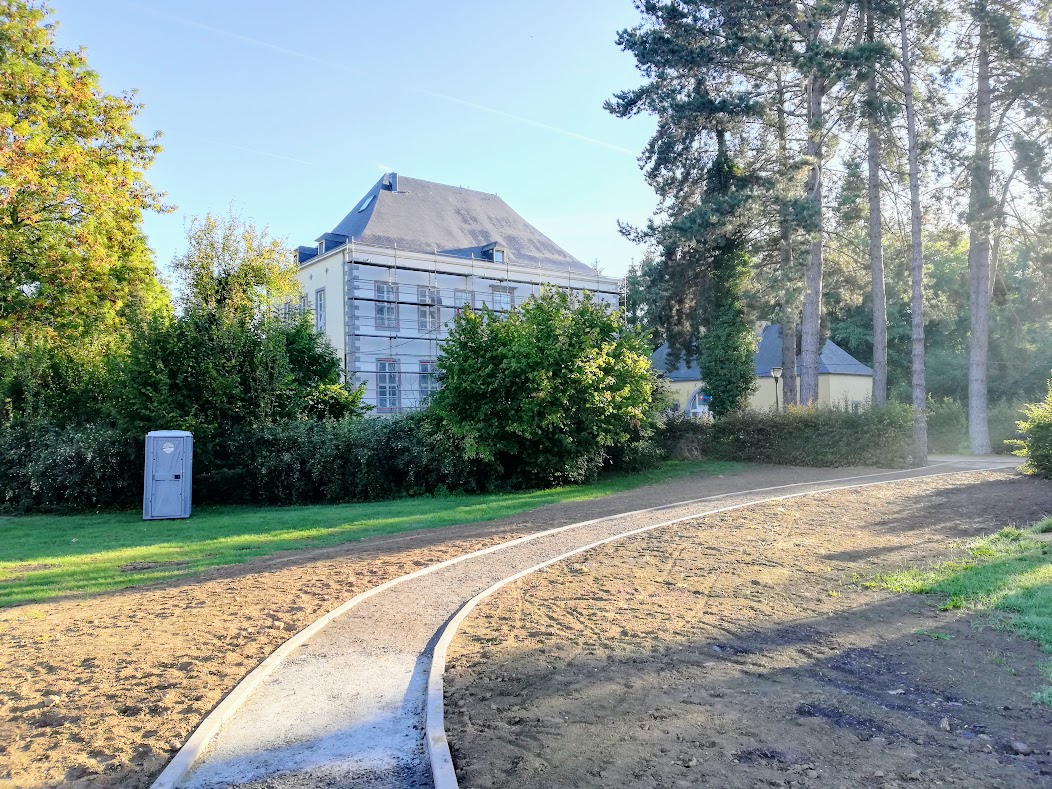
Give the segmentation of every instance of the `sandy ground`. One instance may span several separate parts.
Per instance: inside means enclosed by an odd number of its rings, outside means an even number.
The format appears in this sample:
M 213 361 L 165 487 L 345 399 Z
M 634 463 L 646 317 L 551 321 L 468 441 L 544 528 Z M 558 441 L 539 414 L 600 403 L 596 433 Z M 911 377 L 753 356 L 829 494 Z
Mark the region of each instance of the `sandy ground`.
M 1005 474 L 981 473 L 816 496 L 724 514 L 604 546 L 511 585 L 479 606 L 453 644 L 446 676 L 446 725 L 462 787 L 599 787 L 920 786 L 1031 787 L 1052 785 L 1052 711 L 1032 704 L 1031 693 L 1046 682 L 1036 666 L 1049 656 L 975 615 L 939 611 L 932 598 L 867 591 L 852 582 L 878 571 L 947 557 L 960 541 L 1012 524 L 1025 524 L 1052 512 L 1052 483 Z
M 359 592 L 420 567 L 526 533 L 671 501 L 764 485 L 789 484 L 877 471 L 864 469 L 827 470 L 759 467 L 734 475 L 715 477 L 700 475 L 590 501 L 548 507 L 503 520 L 361 541 L 332 549 L 262 559 L 169 584 L 101 596 L 0 609 L 0 787 L 147 787 L 202 719 L 229 690 L 289 636 Z
M 289 636 L 346 599 L 370 587 L 434 561 L 507 539 L 503 536 L 404 549 L 374 545 L 374 555 L 342 556 L 268 568 L 258 563 L 191 582 L 92 599 L 22 607 L 0 613 L 0 786 L 147 786 L 200 721 L 231 687 Z

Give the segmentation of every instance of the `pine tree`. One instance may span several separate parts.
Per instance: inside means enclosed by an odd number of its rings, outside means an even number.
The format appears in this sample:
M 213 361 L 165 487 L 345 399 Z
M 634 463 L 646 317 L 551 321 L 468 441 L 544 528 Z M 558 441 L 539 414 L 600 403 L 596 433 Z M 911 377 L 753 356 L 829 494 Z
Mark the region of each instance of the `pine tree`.
M 908 27 L 905 0 L 900 0 L 899 10 L 901 49 L 901 61 L 903 76 L 903 96 L 906 115 L 909 171 L 911 228 L 912 340 L 913 463 L 921 467 L 927 463 L 927 395 L 925 379 L 924 315 L 924 281 L 919 169 L 919 155 L 913 91 L 913 60 Z
M 701 317 L 705 327 L 697 341 L 697 361 L 705 392 L 712 397 L 712 410 L 718 416 L 744 409 L 755 386 L 754 356 L 756 348 L 755 336 L 745 315 L 743 292 L 749 278 L 750 266 L 742 230 L 730 219 L 741 207 L 737 192 L 742 175 L 727 151 L 724 132 L 717 132 L 717 153 L 706 177 L 705 196 L 710 209 L 710 231 L 704 235 L 707 254 L 708 286 L 702 297 Z
M 951 66 L 956 69 L 971 68 L 971 88 L 958 121 L 970 111 L 973 137 L 972 153 L 965 165 L 969 182 L 967 221 L 969 231 L 970 333 L 968 408 L 971 452 L 983 455 L 991 451 L 988 422 L 988 366 L 992 286 L 996 276 L 1000 238 L 1012 223 L 1028 223 L 1027 209 L 1015 206 L 1016 201 L 1025 202 L 1025 197 L 1047 191 L 1051 176 L 1043 153 L 1052 142 L 1052 45 L 1047 34 L 1052 5 L 1048 0 L 983 0 L 966 5 L 968 25 L 959 43 L 960 56 Z

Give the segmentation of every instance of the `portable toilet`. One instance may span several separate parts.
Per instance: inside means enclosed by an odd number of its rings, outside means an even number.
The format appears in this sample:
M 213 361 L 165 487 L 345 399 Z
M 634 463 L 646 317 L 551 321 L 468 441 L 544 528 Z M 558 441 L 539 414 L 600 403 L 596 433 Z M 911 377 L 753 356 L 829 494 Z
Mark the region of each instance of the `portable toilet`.
M 148 432 L 146 439 L 143 520 L 189 518 L 191 509 L 192 433 L 185 431 L 160 430 Z

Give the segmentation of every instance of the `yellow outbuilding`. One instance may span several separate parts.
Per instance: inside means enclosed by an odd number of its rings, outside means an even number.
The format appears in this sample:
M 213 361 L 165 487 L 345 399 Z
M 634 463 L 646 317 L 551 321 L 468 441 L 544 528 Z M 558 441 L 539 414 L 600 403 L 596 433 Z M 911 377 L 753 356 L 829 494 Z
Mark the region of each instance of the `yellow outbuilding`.
M 819 404 L 852 407 L 866 403 L 871 399 L 873 370 L 857 360 L 830 340 L 826 340 L 820 355 L 819 366 Z M 781 404 L 781 391 L 772 375 L 772 369 L 781 368 L 781 327 L 776 324 L 767 324 L 759 331 L 757 351 L 754 360 L 756 386 L 750 398 L 749 408 L 755 410 L 769 410 Z M 708 413 L 710 402 L 703 391 L 703 383 L 697 367 L 682 360 L 670 370 L 668 366 L 668 345 L 664 344 L 651 355 L 651 365 L 663 377 L 676 398 L 681 409 L 695 416 L 703 416 Z M 711 398 L 719 398 L 719 393 L 714 391 Z

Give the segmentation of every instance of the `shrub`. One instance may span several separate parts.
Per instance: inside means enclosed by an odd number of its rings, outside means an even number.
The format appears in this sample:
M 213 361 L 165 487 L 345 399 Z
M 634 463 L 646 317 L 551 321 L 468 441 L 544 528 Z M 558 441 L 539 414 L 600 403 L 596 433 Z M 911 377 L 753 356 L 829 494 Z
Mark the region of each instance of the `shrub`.
M 1027 405 L 1024 409 L 1025 418 L 1020 422 L 1019 427 L 1023 437 L 1019 454 L 1027 458 L 1027 469 L 1031 472 L 1047 478 L 1052 478 L 1052 381 L 1050 379 L 1048 393 L 1044 401 Z
M 881 408 L 866 408 L 855 411 L 824 407 L 812 408 L 791 408 L 785 411 L 748 411 L 731 414 L 711 422 L 700 422 L 679 415 L 667 417 L 659 433 L 660 441 L 670 456 L 677 458 L 706 458 L 790 465 L 838 467 L 850 466 L 904 467 L 909 464 L 912 439 L 910 407 L 894 404 Z
M 1024 411 L 1026 404 L 1004 400 L 990 406 L 988 412 L 988 423 L 989 435 L 992 451 L 997 454 L 1011 454 L 1023 437 L 1017 426 L 1024 417 Z
M 936 399 L 929 396 L 927 408 L 927 428 L 929 452 L 935 453 L 952 454 L 960 452 L 967 452 L 968 439 L 967 410 L 963 404 L 951 398 Z
M 331 502 L 368 501 L 448 491 L 481 491 L 495 486 L 496 470 L 484 461 L 466 459 L 461 446 L 424 413 L 391 418 L 316 422 L 293 420 L 263 426 L 197 433 L 194 442 L 193 497 L 195 504 L 270 504 L 283 505 Z M 62 428 L 25 424 L 0 430 L 0 511 L 16 512 L 135 507 L 142 501 L 145 436 L 97 426 Z
M 141 502 L 143 493 L 144 440 L 132 438 L 112 428 L 95 425 L 59 428 L 28 422 L 0 430 L 0 510 L 17 512 L 95 509 L 132 506 Z
M 617 315 L 606 306 L 550 289 L 502 317 L 485 308 L 480 312 L 465 310 L 459 315 L 438 359 L 442 387 L 433 397 L 431 411 L 446 433 L 461 442 L 468 457 L 495 464 L 511 485 L 528 486 L 581 482 L 595 475 L 609 460 L 614 447 L 637 440 L 638 429 L 646 420 L 653 398 L 656 380 L 648 362 L 649 349 L 638 335 L 621 327 Z

